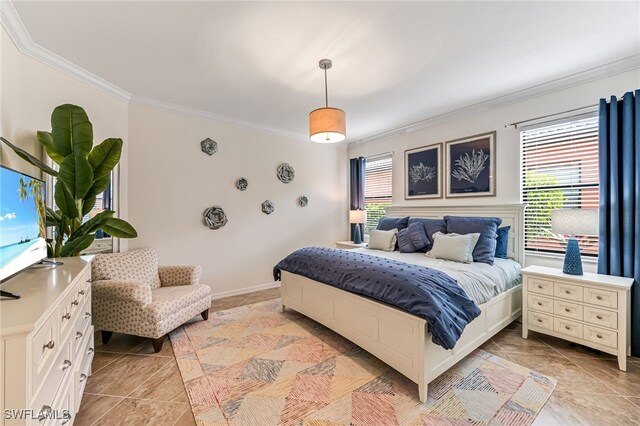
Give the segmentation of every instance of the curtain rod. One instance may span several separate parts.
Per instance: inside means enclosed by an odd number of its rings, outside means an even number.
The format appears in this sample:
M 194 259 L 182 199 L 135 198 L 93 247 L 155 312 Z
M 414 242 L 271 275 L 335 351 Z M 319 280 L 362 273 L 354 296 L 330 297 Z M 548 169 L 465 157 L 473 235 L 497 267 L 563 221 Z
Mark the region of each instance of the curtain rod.
M 382 153 L 381 153 L 369 156 L 363 156 L 368 160 L 374 160 L 385 157 L 393 157 L 394 153 L 394 151 L 390 151 Z
M 512 127 L 517 129 L 519 125 L 530 122 L 548 118 L 554 117 L 565 114 L 594 108 L 598 107 L 598 104 L 591 105 L 572 109 L 561 112 L 556 113 L 529 119 L 511 123 L 508 123 L 504 125 L 505 128 Z

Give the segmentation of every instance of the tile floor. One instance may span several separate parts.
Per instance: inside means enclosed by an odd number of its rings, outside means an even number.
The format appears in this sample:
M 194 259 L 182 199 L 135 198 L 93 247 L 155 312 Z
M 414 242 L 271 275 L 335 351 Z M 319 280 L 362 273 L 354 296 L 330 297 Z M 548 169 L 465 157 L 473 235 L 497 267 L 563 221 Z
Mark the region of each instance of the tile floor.
M 520 323 L 514 323 L 484 344 L 483 348 L 501 357 L 558 379 L 558 386 L 533 425 L 640 425 L 640 358 L 629 358 L 627 373 L 617 370 L 617 362 L 613 356 L 595 354 L 561 340 L 531 332 L 528 340 L 521 339 Z M 88 382 L 75 425 L 195 425 L 170 343 L 166 340 L 161 353 L 154 354 L 150 341 L 136 337 L 114 334 L 108 345 L 102 345 L 99 333 L 96 333 L 96 351 L 92 367 L 93 373 Z M 212 304 L 212 312 L 263 301 L 279 297 L 279 288 L 216 300 Z

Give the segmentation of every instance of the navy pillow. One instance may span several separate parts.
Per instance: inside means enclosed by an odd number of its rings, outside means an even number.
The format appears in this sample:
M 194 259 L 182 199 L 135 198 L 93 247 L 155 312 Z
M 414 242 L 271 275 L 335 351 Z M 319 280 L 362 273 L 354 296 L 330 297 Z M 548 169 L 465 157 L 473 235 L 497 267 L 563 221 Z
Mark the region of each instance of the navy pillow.
M 398 231 L 402 230 L 408 226 L 409 217 L 400 218 L 390 217 L 382 217 L 379 221 L 376 229 L 388 231 L 394 229 L 398 229 Z
M 414 224 L 409 224 L 407 228 L 403 229 L 398 232 L 398 240 L 397 240 L 400 252 L 405 253 L 412 253 L 425 248 L 430 243 L 425 228 L 419 223 L 412 223 Z
M 447 233 L 454 233 L 462 234 L 475 233 L 481 233 L 480 237 L 473 251 L 473 258 L 474 262 L 480 262 L 493 265 L 495 256 L 497 237 L 497 228 L 502 223 L 502 219 L 498 218 L 484 217 L 470 217 L 444 216 L 447 226 Z
M 416 223 L 422 224 L 426 232 L 428 239 L 427 245 L 420 251 L 426 252 L 431 250 L 433 242 L 433 236 L 436 232 L 447 233 L 447 227 L 446 222 L 442 219 L 415 218 L 411 217 L 408 221 L 409 225 Z
M 505 259 L 509 257 L 507 256 L 508 250 L 508 237 L 511 226 L 507 226 L 503 227 L 497 229 L 497 237 L 496 244 L 495 257 L 499 258 L 503 258 Z

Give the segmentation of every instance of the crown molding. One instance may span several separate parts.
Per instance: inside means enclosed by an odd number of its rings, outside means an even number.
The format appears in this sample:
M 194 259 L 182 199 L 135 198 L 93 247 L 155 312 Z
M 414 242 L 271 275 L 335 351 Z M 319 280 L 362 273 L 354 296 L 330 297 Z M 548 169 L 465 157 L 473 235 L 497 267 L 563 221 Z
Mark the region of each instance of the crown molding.
M 93 87 L 122 101 L 128 102 L 132 94 L 85 69 L 69 61 L 34 42 L 11 1 L 3 1 L 0 2 L 0 19 L 1 23 L 20 52 L 44 63 L 77 79 L 88 84 Z
M 576 73 L 527 88 L 458 109 L 430 117 L 426 119 L 350 142 L 349 145 L 354 146 L 402 133 L 408 133 L 466 116 L 484 112 L 552 93 L 572 87 L 640 68 L 640 54 L 631 56 L 597 67 Z

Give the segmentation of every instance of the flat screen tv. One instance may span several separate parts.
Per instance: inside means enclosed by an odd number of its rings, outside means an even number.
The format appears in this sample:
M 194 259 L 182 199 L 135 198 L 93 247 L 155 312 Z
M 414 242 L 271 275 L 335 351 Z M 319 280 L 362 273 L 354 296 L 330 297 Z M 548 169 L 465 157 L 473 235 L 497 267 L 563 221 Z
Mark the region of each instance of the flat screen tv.
M 45 182 L 22 173 L 0 166 L 0 282 L 47 257 L 47 249 L 45 237 L 45 222 L 46 218 L 45 201 Z

